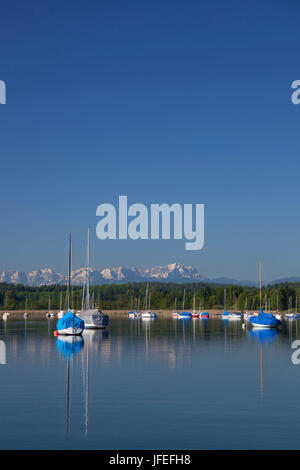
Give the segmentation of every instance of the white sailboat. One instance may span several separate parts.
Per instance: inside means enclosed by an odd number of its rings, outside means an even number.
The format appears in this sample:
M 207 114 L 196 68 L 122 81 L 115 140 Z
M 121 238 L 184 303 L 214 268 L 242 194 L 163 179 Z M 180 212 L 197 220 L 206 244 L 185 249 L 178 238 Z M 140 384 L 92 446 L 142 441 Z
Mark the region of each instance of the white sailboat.
M 196 300 L 196 295 L 194 292 L 193 297 L 193 306 L 192 317 L 194 318 L 198 318 L 199 316 L 199 312 L 196 312 L 196 304 L 195 306 Z
M 139 316 L 143 319 L 153 319 L 157 318 L 157 315 L 150 310 L 150 303 L 151 295 L 149 292 L 149 284 L 147 283 L 145 298 L 145 310 L 142 312 L 141 312 Z
M 87 254 L 87 264 L 85 280 L 85 285 L 83 290 L 82 309 L 78 314 L 78 315 L 84 322 L 85 329 L 102 329 L 106 328 L 109 323 L 109 316 L 105 314 L 98 308 L 94 308 L 93 301 L 91 303 L 90 294 L 90 228 L 88 228 Z
M 27 319 L 28 319 L 29 315 L 27 311 L 27 296 L 26 294 L 25 303 L 25 309 L 24 318 Z
M 291 296 L 289 299 L 289 304 L 288 313 L 285 315 L 286 319 L 291 320 L 296 320 L 297 318 L 297 317 L 296 313 L 291 313 Z M 297 307 L 296 308 L 297 310 Z
M 173 317 L 177 318 L 178 317 L 178 313 L 176 308 L 177 304 L 177 298 L 175 298 L 174 302 L 174 306 L 172 316 Z
M 7 291 L 5 294 L 5 311 L 3 315 L 2 314 L 2 319 L 5 320 L 5 321 L 9 319 L 10 315 L 10 314 L 7 310 Z
M 63 317 L 65 312 L 64 311 L 63 309 L 62 311 L 62 293 L 60 293 L 60 307 L 59 311 L 57 315 L 58 318 L 62 318 Z
M 48 309 L 46 314 L 46 318 L 50 318 L 51 316 L 51 311 L 50 313 L 51 307 L 51 301 L 49 296 L 48 303 Z
M 282 318 L 282 316 L 283 315 L 279 314 L 279 298 L 277 293 L 277 311 L 275 315 L 275 317 L 279 320 L 283 319 Z M 297 299 L 296 301 L 296 311 L 297 309 Z

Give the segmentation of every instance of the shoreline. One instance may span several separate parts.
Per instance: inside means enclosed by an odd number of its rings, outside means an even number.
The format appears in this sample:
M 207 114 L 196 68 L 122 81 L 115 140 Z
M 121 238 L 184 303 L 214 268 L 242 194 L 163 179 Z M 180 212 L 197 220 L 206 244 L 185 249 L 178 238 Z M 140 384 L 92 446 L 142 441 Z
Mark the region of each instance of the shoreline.
M 128 317 L 129 309 L 122 310 L 101 310 L 106 314 L 117 317 Z M 25 310 L 4 310 L 0 310 L 0 319 L 2 319 L 2 316 L 6 311 L 10 313 L 11 315 L 10 319 L 19 318 L 23 318 Z M 29 318 L 33 318 L 37 319 L 40 318 L 44 318 L 48 310 L 32 310 L 28 309 L 27 312 L 29 314 Z M 209 314 L 211 318 L 219 318 L 225 309 L 209 309 L 206 310 Z M 163 318 L 169 318 L 172 314 L 174 310 L 157 310 L 153 309 L 157 315 Z M 51 319 L 57 318 L 58 309 L 54 309 L 50 312 L 56 315 Z M 259 311 L 259 310 L 249 310 L 248 313 L 252 314 Z M 270 310 L 269 312 L 275 314 L 277 313 L 277 311 Z M 287 312 L 278 312 L 282 314 L 284 314 Z M 190 312 L 191 310 L 186 309 Z

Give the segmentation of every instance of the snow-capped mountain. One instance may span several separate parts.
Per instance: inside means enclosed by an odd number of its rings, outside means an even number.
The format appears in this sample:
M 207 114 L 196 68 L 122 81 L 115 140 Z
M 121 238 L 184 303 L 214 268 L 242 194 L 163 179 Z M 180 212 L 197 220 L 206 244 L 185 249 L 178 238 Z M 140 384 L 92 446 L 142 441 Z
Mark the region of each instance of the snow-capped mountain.
M 144 269 L 134 267 L 130 268 L 122 267 L 109 267 L 99 270 L 90 267 L 90 283 L 93 285 L 99 285 L 105 283 L 147 282 L 153 281 L 182 283 L 185 282 L 207 282 L 217 284 L 234 284 L 248 286 L 257 286 L 257 282 L 253 281 L 240 281 L 223 277 L 212 279 L 203 276 L 192 266 L 188 266 L 178 263 L 167 264 Z M 38 286 L 56 284 L 64 285 L 67 284 L 67 275 L 58 273 L 49 268 L 44 268 L 29 272 L 17 271 L 0 271 L 0 282 L 33 286 Z M 72 271 L 72 285 L 83 285 L 85 280 L 86 272 L 86 268 L 80 268 Z M 285 282 L 299 282 L 300 278 L 289 278 L 277 281 L 273 281 L 271 284 Z M 265 280 L 264 285 L 269 284 Z
M 105 283 L 138 282 L 153 281 L 188 282 L 188 281 L 195 282 L 200 281 L 207 282 L 210 280 L 202 276 L 193 266 L 187 266 L 177 263 L 176 263 L 144 269 L 134 267 L 130 268 L 126 268 L 121 266 L 112 268 L 108 267 L 101 270 L 90 268 L 90 280 L 91 284 L 96 285 Z M 13 271 L 6 271 L 0 272 L 0 282 L 4 282 L 16 284 L 21 284 L 31 286 L 36 286 L 58 284 L 62 285 L 67 283 L 67 277 L 65 274 L 57 273 L 47 267 L 29 272 Z M 83 285 L 85 280 L 86 272 L 85 268 L 80 268 L 72 271 L 72 285 Z

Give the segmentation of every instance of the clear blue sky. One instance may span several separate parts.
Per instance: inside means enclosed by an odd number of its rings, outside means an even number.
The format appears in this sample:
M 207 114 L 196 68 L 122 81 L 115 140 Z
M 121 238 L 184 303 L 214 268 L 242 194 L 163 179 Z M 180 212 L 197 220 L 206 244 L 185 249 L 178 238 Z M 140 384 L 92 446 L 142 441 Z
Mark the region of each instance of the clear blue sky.
M 227 276 L 243 279 L 257 279 L 257 260 L 263 259 L 265 279 L 300 274 L 300 222 L 299 211 L 300 189 L 300 107 L 291 104 L 291 82 L 300 78 L 300 6 L 297 0 L 246 0 L 136 1 L 110 0 L 12 1 L 2 0 L 0 6 L 0 78 L 7 82 L 7 105 L 0 105 L 0 153 L 1 163 L 0 196 L 1 221 L 0 268 L 26 270 L 46 266 L 59 271 L 65 271 L 67 234 L 72 231 L 74 239 L 74 267 L 83 265 L 87 225 L 93 229 L 93 263 L 97 268 L 109 265 L 148 266 L 176 261 L 194 265 L 208 277 Z M 100 241 L 95 238 L 96 208 L 102 202 L 116 202 L 119 194 L 128 195 L 129 203 L 206 203 L 205 248 L 198 252 L 186 252 L 182 241 Z

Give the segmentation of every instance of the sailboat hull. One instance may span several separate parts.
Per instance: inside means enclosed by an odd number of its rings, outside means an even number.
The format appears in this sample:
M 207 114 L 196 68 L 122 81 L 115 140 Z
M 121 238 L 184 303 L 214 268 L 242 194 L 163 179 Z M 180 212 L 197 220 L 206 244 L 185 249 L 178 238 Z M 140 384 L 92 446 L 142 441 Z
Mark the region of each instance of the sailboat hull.
M 84 327 L 87 329 L 103 329 L 107 327 L 109 323 L 109 316 L 104 314 L 104 313 L 97 309 L 88 309 L 80 312 L 80 317 L 84 322 Z
M 256 328 L 266 329 L 267 328 L 276 328 L 280 325 L 275 324 L 273 325 L 265 325 L 259 324 L 252 322 L 251 321 L 252 326 Z
M 83 332 L 83 328 L 75 327 L 70 327 L 68 328 L 62 329 L 57 332 L 60 335 L 73 335 L 71 336 L 77 335 L 81 335 Z

